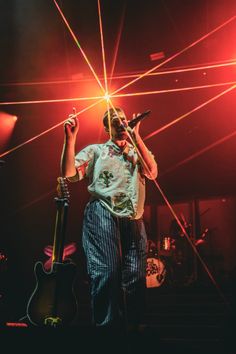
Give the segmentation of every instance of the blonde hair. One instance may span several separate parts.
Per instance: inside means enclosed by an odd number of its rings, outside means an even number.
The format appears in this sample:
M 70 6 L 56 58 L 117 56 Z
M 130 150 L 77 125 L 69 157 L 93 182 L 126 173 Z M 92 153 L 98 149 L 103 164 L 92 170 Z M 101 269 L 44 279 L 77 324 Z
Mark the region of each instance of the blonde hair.
M 108 118 L 109 113 L 111 117 L 114 113 L 119 112 L 123 113 L 125 116 L 124 110 L 119 107 L 113 107 L 115 108 L 111 108 L 104 113 L 103 120 L 103 125 L 107 128 L 109 127 Z

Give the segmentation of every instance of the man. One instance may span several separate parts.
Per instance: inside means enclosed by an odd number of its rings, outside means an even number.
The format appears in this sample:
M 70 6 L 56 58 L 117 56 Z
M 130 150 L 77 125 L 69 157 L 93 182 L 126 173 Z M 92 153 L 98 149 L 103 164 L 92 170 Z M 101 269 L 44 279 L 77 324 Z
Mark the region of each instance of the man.
M 124 111 L 120 108 L 114 108 L 104 113 L 103 122 L 106 132 L 111 132 L 111 139 L 105 143 L 89 145 L 75 155 L 75 148 L 76 138 L 79 128 L 79 123 L 74 112 L 65 123 L 64 127 L 65 133 L 65 140 L 62 154 L 61 165 L 62 175 L 67 177 L 69 181 L 76 181 L 88 177 L 88 188 L 91 198 L 85 209 L 83 227 L 83 246 L 87 260 L 87 268 L 91 283 L 91 302 L 93 318 L 93 323 L 96 327 L 109 328 L 120 328 L 135 329 L 139 326 L 144 309 L 145 300 L 147 239 L 142 216 L 144 208 L 145 192 L 145 176 L 150 179 L 155 179 L 157 175 L 157 165 L 153 156 L 145 145 L 139 133 L 140 121 L 133 130 L 127 130 L 128 124 Z M 138 155 L 133 145 L 128 141 L 129 135 L 141 154 Z

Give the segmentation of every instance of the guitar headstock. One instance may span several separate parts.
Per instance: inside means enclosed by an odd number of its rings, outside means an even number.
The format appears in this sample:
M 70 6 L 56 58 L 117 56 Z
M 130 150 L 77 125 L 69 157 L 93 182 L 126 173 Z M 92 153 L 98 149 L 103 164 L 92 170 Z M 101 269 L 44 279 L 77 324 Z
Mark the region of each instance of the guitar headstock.
M 62 199 L 66 199 L 68 200 L 70 196 L 68 186 L 67 179 L 64 177 L 58 177 L 57 180 L 58 184 L 57 186 L 57 190 L 58 198 Z

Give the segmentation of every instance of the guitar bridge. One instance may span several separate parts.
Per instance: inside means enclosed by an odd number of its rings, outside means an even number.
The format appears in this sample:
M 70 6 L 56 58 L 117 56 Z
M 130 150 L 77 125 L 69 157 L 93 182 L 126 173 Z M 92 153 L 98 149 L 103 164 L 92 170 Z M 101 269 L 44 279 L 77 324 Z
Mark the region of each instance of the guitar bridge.
M 47 317 L 46 319 L 45 317 L 44 324 L 47 326 L 53 327 L 57 327 L 62 325 L 62 321 L 60 317 Z

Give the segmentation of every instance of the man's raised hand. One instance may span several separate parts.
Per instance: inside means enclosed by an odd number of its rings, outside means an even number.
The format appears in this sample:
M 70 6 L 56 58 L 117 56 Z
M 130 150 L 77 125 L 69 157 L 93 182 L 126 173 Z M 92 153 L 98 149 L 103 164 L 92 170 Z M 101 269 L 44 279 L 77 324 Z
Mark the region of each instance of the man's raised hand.
M 79 123 L 78 119 L 76 115 L 76 110 L 77 109 L 73 108 L 73 114 L 70 114 L 67 120 L 65 121 L 64 126 L 65 134 L 67 139 L 72 140 L 70 139 L 75 139 L 77 134 L 79 130 Z

